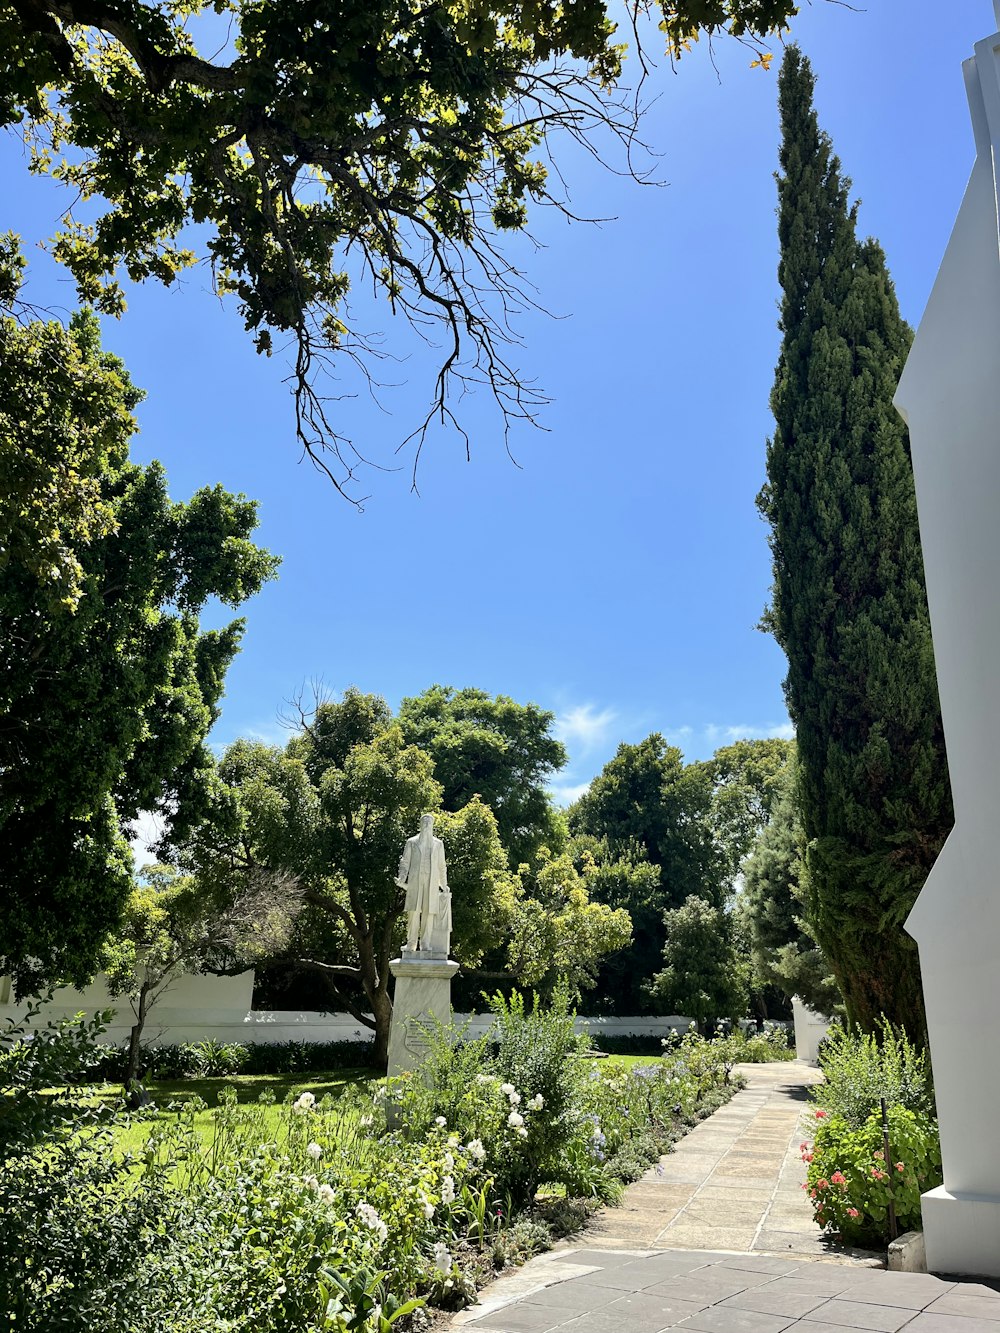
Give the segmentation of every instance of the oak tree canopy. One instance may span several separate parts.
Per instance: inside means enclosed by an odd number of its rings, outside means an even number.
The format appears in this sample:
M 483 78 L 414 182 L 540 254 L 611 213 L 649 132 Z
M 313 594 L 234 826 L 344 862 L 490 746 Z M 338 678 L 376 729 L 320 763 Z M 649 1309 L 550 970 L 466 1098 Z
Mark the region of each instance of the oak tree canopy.
M 561 204 L 558 177 L 541 162 L 554 136 L 570 136 L 595 153 L 595 132 L 616 134 L 627 152 L 635 143 L 639 103 L 621 87 L 625 44 L 602 0 L 165 0 L 6 0 L 0 4 L 0 125 L 20 125 L 31 151 L 31 169 L 66 183 L 71 201 L 52 246 L 75 279 L 81 299 L 108 314 L 123 310 L 120 275 L 169 283 L 194 262 L 208 260 L 217 292 L 233 294 L 258 351 L 290 345 L 298 441 L 339 488 L 350 494 L 361 456 L 342 434 L 322 390 L 323 367 L 348 357 L 370 375 L 373 351 L 353 322 L 348 293 L 360 280 L 439 347 L 438 371 L 427 416 L 414 432 L 419 442 L 434 418 L 453 425 L 452 395 L 474 380 L 494 395 L 506 422 L 531 416 L 540 401 L 511 360 L 512 318 L 531 298 L 498 245 L 498 234 L 525 228 L 529 202 Z M 760 45 L 796 12 L 794 0 L 629 0 L 623 7 L 638 70 L 645 69 L 641 33 L 656 20 L 672 61 L 702 35 L 726 34 L 748 44 L 764 65 L 770 58 Z

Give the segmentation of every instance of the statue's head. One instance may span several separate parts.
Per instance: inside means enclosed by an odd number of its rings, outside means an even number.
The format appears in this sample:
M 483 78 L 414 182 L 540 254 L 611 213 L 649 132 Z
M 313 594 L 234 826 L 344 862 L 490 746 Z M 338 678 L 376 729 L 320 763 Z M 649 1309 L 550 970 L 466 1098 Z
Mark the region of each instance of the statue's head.
M 433 835 L 434 815 L 426 813 L 421 816 L 420 823 L 420 833 L 423 835 Z

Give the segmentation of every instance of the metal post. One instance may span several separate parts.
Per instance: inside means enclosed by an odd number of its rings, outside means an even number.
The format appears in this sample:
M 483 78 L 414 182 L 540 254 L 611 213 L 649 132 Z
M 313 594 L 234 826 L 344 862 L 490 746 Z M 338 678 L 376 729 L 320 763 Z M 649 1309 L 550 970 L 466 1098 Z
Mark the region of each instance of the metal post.
M 890 1241 L 896 1240 L 898 1236 L 898 1229 L 893 1192 L 893 1186 L 894 1182 L 886 1099 L 880 1098 L 882 1126 L 883 1149 L 885 1161 L 885 1167 L 889 1184 L 888 1220 Z

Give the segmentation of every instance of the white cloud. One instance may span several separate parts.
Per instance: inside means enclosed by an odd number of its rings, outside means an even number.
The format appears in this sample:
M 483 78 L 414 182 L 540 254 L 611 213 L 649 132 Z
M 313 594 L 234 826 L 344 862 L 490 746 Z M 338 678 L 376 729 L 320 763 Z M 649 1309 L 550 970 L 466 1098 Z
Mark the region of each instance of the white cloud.
M 688 725 L 684 725 L 680 727 L 667 729 L 663 732 L 664 738 L 669 744 L 677 747 L 683 749 L 684 745 L 689 742 L 695 733 L 694 728 Z
M 618 713 L 612 708 L 605 708 L 597 711 L 595 704 L 587 703 L 567 709 L 557 715 L 554 728 L 557 738 L 570 748 L 585 754 L 607 742 L 613 725 L 618 721 Z
M 743 723 L 733 725 L 705 724 L 702 730 L 703 737 L 715 747 L 732 743 L 738 740 L 759 738 L 770 739 L 784 739 L 789 740 L 794 738 L 794 729 L 790 721 L 778 724 L 754 725 Z
M 557 806 L 562 807 L 570 805 L 589 790 L 591 783 L 587 781 L 576 785 L 565 783 L 559 783 L 551 785 L 548 790 Z
M 790 740 L 794 739 L 795 733 L 793 724 L 789 721 L 772 727 L 764 733 L 767 738 Z

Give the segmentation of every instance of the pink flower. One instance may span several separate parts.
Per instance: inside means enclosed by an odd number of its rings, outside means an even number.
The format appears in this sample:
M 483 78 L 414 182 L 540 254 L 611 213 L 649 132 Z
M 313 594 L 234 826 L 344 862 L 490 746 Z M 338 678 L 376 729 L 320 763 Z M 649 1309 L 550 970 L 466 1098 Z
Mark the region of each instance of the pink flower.
M 859 1211 L 855 1208 L 847 1208 L 847 1215 L 853 1219 L 857 1219 L 860 1215 Z
M 877 1180 L 881 1180 L 885 1178 L 885 1173 L 878 1169 L 873 1167 L 871 1173 L 872 1178 Z
M 823 1190 L 827 1188 L 829 1184 L 826 1178 L 822 1178 L 817 1181 L 816 1189 Z
M 846 1185 L 846 1180 L 842 1173 L 836 1170 L 831 1177 L 831 1183 L 838 1185 Z
M 876 1150 L 874 1154 L 875 1159 L 880 1160 L 884 1160 L 884 1154 L 882 1150 Z
M 803 1159 L 806 1163 L 810 1163 L 814 1160 L 814 1156 L 812 1153 L 808 1153 L 803 1155 Z
M 809 1144 L 806 1142 L 802 1142 L 800 1145 L 800 1151 L 805 1152 L 808 1150 Z
M 826 1118 L 828 1113 L 823 1110 L 817 1110 L 815 1113 L 815 1119 L 821 1119 Z
M 903 1162 L 898 1162 L 895 1166 L 896 1172 L 903 1173 L 905 1168 Z

